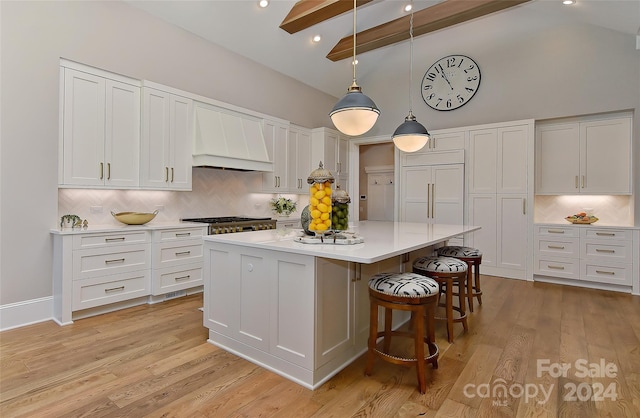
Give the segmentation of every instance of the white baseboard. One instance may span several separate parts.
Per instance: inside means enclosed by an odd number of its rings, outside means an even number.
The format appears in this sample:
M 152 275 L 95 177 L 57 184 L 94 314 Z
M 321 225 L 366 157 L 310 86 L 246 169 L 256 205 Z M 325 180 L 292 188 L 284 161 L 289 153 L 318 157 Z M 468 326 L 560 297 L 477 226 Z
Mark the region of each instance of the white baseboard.
M 19 302 L 0 306 L 0 331 L 3 331 L 24 326 L 49 320 L 52 320 L 53 304 L 53 296 Z

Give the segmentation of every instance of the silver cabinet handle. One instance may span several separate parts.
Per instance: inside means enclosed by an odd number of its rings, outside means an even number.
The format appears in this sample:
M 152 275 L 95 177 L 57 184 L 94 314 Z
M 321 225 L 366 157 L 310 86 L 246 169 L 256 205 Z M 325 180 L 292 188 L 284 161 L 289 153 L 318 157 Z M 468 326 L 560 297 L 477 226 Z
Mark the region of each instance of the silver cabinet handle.
M 105 242 L 122 241 L 126 240 L 125 239 L 125 237 L 117 237 L 115 238 L 105 238 Z
M 598 249 L 597 247 L 596 252 L 611 253 L 615 253 L 615 250 L 607 249 Z
M 175 255 L 177 256 L 190 255 L 190 251 L 184 251 L 180 252 L 176 252 Z
M 119 259 L 105 260 L 105 264 L 118 263 L 123 263 L 125 260 L 125 258 L 121 258 Z
M 174 169 L 175 168 L 171 167 L 171 183 L 175 182 L 174 181 Z
M 552 265 L 548 265 L 548 268 L 553 269 L 564 270 L 564 266 L 558 266 Z
M 596 231 L 596 235 L 601 236 L 614 236 L 617 234 L 613 233 L 597 232 Z
M 175 279 L 173 280 L 177 281 L 186 280 L 190 278 L 190 275 L 186 275 L 186 276 L 179 277 L 175 277 Z
M 108 293 L 118 291 L 123 291 L 125 288 L 125 286 L 120 286 L 120 287 L 105 289 L 105 293 Z
M 579 176 L 576 175 L 575 178 L 575 188 L 579 188 Z
M 548 245 L 548 248 L 553 249 L 563 249 L 566 247 L 562 246 Z
M 580 187 L 585 188 L 585 177 L 586 176 L 582 175 L 582 186 Z
M 563 230 L 554 230 L 550 229 L 549 228 L 548 233 L 556 233 L 563 234 L 566 232 Z
M 176 233 L 175 236 L 177 237 L 181 237 L 190 236 L 191 233 L 189 232 L 185 232 L 187 233 Z
M 99 178 L 102 179 L 104 178 L 104 163 L 102 162 L 100 162 L 100 173 Z
M 169 173 L 169 168 L 167 167 L 165 167 L 165 182 L 168 182 L 169 177 L 167 176 L 169 176 L 168 171 Z
M 107 180 L 110 180 L 110 163 L 107 163 Z
M 615 275 L 615 272 L 610 271 L 606 271 L 596 270 L 596 273 L 600 274 Z
M 526 198 L 523 198 L 523 204 L 522 208 L 523 212 L 523 215 L 526 215 Z

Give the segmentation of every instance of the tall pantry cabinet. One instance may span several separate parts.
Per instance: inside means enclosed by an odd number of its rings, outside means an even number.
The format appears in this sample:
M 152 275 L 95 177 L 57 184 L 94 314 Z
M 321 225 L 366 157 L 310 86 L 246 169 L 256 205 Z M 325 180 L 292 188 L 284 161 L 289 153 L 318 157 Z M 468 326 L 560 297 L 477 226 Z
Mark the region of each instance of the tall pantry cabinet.
M 468 165 L 467 169 L 468 201 L 468 224 L 481 226 L 480 230 L 470 234 L 467 245 L 480 249 L 483 253 L 482 268 L 483 273 L 505 277 L 524 279 L 532 277 L 528 253 L 531 247 L 533 202 L 533 186 L 534 122 L 527 120 L 473 127 L 468 131 Z

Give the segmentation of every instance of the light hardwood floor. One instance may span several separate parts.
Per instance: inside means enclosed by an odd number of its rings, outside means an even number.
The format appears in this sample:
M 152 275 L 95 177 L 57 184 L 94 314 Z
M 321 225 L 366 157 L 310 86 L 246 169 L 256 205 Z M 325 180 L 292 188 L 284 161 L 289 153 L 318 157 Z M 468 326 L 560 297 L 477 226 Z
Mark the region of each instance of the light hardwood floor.
M 441 352 L 438 370 L 427 367 L 427 393 L 419 395 L 414 370 L 376 360 L 372 377 L 364 377 L 364 355 L 314 392 L 206 343 L 207 331 L 202 325 L 202 294 L 153 305 L 146 305 L 77 321 L 66 328 L 47 322 L 0 333 L 0 417 L 353 417 L 464 417 L 640 417 L 640 296 L 483 276 L 483 304 L 470 315 L 468 334 L 457 324 L 454 344 L 447 344 L 444 323 L 438 321 L 435 336 Z M 584 376 L 582 362 L 609 364 L 609 377 L 601 369 L 591 368 L 593 376 Z M 571 365 L 564 376 L 554 377 L 560 363 Z M 538 366 L 539 362 L 551 366 L 551 372 Z M 535 399 L 524 396 L 538 390 Z

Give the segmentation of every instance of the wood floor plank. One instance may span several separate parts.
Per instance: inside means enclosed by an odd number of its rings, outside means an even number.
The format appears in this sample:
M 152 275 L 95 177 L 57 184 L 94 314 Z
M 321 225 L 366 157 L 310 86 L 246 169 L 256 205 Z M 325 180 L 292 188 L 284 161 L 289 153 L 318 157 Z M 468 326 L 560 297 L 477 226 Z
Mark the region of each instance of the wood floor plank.
M 439 369 L 426 369 L 427 393 L 419 394 L 414 369 L 376 361 L 372 377 L 364 376 L 365 355 L 360 357 L 313 392 L 206 342 L 209 333 L 202 325 L 202 295 L 193 295 L 153 305 L 142 305 L 116 312 L 78 320 L 63 328 L 52 322 L 36 324 L 0 333 L 0 417 L 130 417 L 311 417 L 486 417 L 640 417 L 640 310 L 640 296 L 542 283 L 534 283 L 482 275 L 483 303 L 469 313 L 469 333 L 456 326 L 454 344 L 447 343 L 444 323 L 438 322 L 436 341 L 440 348 Z M 575 364 L 579 360 L 614 362 L 619 368 L 616 377 L 576 377 Z M 583 394 L 599 385 L 614 384 L 619 396 L 615 401 L 607 399 L 570 400 L 568 389 L 582 385 Z M 492 392 L 499 383 L 515 391 L 519 386 L 544 388 L 549 394 L 547 399 L 540 390 L 532 399 L 512 394 L 504 400 Z M 550 364 L 568 363 L 575 368 L 560 378 L 538 368 L 540 361 Z M 468 394 L 482 385 L 490 390 L 489 396 L 469 398 Z

